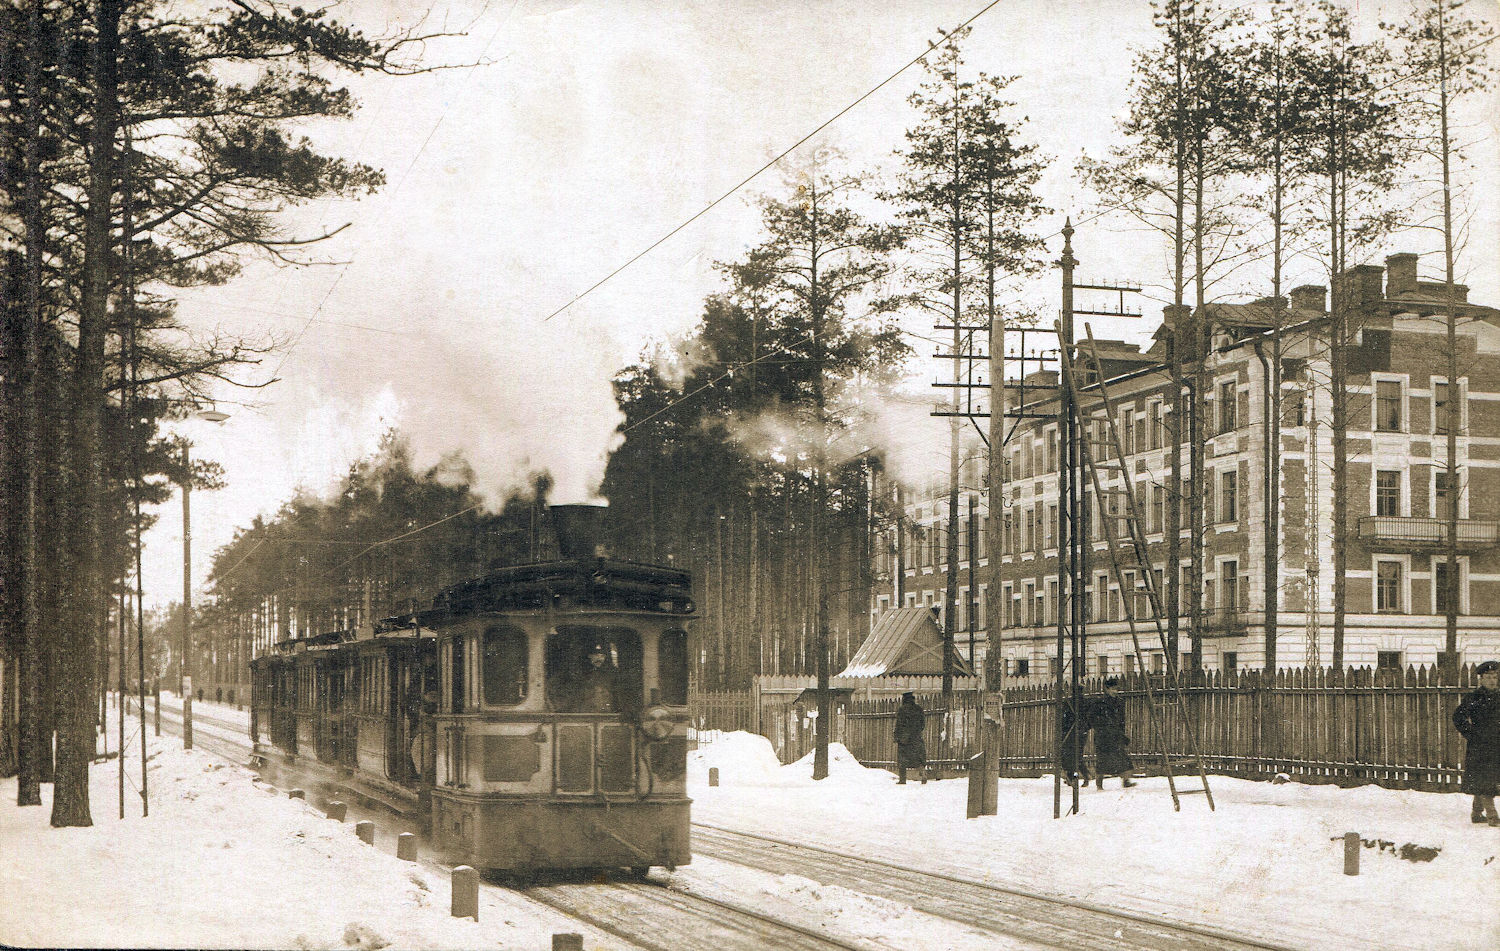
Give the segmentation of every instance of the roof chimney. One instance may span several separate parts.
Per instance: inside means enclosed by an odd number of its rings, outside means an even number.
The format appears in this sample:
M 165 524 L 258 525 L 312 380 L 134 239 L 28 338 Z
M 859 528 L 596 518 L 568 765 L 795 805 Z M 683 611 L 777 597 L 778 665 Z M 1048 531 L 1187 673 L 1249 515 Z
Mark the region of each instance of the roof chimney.
M 1348 298 L 1343 303 L 1347 306 L 1356 308 L 1382 299 L 1383 269 L 1374 265 L 1357 265 L 1348 269 L 1336 277 L 1334 282 L 1335 296 L 1342 290 L 1347 292 Z
M 560 557 L 566 560 L 604 557 L 604 531 L 608 510 L 607 506 L 583 504 L 560 504 L 550 506 L 553 526 L 558 541 Z
M 1386 268 L 1386 297 L 1390 298 L 1416 292 L 1418 288 L 1417 266 L 1419 257 L 1416 253 L 1405 252 L 1389 255 L 1385 258 Z
M 1320 314 L 1326 312 L 1326 302 L 1327 288 L 1321 285 L 1308 285 L 1295 286 L 1289 293 L 1291 310 L 1296 311 L 1308 311 Z

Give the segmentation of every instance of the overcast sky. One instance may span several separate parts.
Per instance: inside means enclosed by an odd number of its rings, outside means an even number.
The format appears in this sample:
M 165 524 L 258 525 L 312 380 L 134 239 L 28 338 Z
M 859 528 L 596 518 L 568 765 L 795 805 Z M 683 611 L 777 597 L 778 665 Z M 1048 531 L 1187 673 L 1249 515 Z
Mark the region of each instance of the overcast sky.
M 555 318 L 546 318 L 903 66 L 936 36 L 982 9 L 982 0 L 622 2 L 351 0 L 339 15 L 378 36 L 427 17 L 426 26 L 466 32 L 429 48 L 430 62 L 486 64 L 411 77 L 362 79 L 352 85 L 365 105 L 353 121 L 308 130 L 326 149 L 385 169 L 388 184 L 360 202 L 328 201 L 302 208 L 290 219 L 299 233 L 349 226 L 313 253 L 327 265 L 296 269 L 251 262 L 233 284 L 180 296 L 180 315 L 192 327 L 291 341 L 246 379 L 278 379 L 253 395 L 222 391 L 228 423 L 184 423 L 197 455 L 225 466 L 228 488 L 193 496 L 195 582 L 201 587 L 214 550 L 258 513 L 270 513 L 299 487 L 322 493 L 392 425 L 410 434 L 422 464 L 462 450 L 492 497 L 538 469 L 552 470 L 561 502 L 592 497 L 618 422 L 608 380 L 650 342 L 691 329 L 719 278 L 712 266 L 759 241 L 754 195 L 781 184 L 772 170 Z M 1146 0 L 1005 0 L 976 21 L 964 49 L 969 69 L 1020 76 L 1010 88 L 1031 139 L 1056 160 L 1042 190 L 1057 214 L 1043 224 L 1051 235 L 1067 213 L 1080 223 L 1095 211 L 1070 172 L 1079 154 L 1101 155 L 1115 139 L 1114 120 L 1126 100 L 1133 50 L 1152 41 Z M 836 145 L 856 168 L 889 169 L 911 115 L 905 100 L 922 76 L 913 66 L 805 145 Z M 1082 278 L 1164 282 L 1166 257 L 1125 219 L 1090 219 L 1074 238 Z M 1474 299 L 1500 303 L 1500 148 L 1492 96 L 1474 159 L 1489 171 L 1465 264 Z M 156 605 L 181 598 L 181 510 L 175 499 L 147 538 L 146 599 Z M 1133 326 L 1096 320 L 1095 335 L 1140 338 L 1157 324 L 1159 294 Z M 1403 3 L 1355 3 L 1362 26 L 1401 14 Z M 1028 293 L 1055 308 L 1055 269 Z M 1429 239 L 1407 237 L 1380 251 L 1441 249 Z M 914 369 L 917 384 L 933 377 L 925 364 Z M 1495 19 L 1496 4 L 1470 4 Z

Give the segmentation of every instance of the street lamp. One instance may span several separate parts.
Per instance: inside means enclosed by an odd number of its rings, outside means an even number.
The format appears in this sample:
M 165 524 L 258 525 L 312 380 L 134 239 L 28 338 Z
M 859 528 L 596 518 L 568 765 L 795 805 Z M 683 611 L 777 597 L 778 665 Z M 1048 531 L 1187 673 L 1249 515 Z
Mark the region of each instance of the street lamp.
M 188 444 L 184 443 L 182 451 L 183 479 L 182 486 L 183 508 L 183 597 L 182 654 L 180 666 L 184 749 L 189 750 L 193 748 L 192 714 L 192 671 L 191 622 L 192 601 L 190 495 L 192 474 Z M 193 417 L 218 424 L 229 419 L 229 415 L 212 408 L 195 412 Z

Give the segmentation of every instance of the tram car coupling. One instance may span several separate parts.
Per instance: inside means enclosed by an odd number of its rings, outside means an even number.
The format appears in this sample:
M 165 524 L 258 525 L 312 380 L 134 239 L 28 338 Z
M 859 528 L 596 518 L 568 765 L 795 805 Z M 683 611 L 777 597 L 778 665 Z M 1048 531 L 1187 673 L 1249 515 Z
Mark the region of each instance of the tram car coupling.
M 511 874 L 567 869 L 675 867 L 690 862 L 686 760 L 688 724 L 688 622 L 696 615 L 689 574 L 679 569 L 612 559 L 596 544 L 606 510 L 600 506 L 553 506 L 550 511 L 561 557 L 554 561 L 504 567 L 440 591 L 429 608 L 346 631 L 280 641 L 275 652 L 253 661 L 252 738 L 258 745 L 266 735 L 285 760 L 315 763 L 365 787 L 414 798 L 425 815 L 435 847 L 465 864 Z

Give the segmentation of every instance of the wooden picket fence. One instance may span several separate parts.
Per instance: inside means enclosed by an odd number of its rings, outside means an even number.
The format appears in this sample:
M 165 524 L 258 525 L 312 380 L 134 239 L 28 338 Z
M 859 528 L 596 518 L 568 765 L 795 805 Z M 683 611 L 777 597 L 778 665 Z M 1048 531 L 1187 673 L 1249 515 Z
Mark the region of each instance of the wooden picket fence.
M 1328 669 L 1199 674 L 1183 689 L 1188 719 L 1173 718 L 1166 745 L 1174 757 L 1190 750 L 1187 730 L 1194 729 L 1208 769 L 1216 774 L 1266 780 L 1281 772 L 1304 782 L 1373 783 L 1392 788 L 1457 790 L 1464 744 L 1450 720 L 1461 696 L 1478 686 L 1472 665 L 1460 669 L 1457 684 L 1442 684 L 1433 668 L 1397 670 L 1350 668 L 1341 679 Z M 804 711 L 791 703 L 764 698 L 757 718 L 753 691 L 697 694 L 693 697 L 694 725 L 706 729 L 760 731 L 771 740 L 783 762 L 793 762 L 812 749 L 813 725 Z M 1035 776 L 1052 771 L 1055 754 L 1056 685 L 1045 683 L 1006 690 L 998 761 L 1004 775 Z M 944 707 L 940 693 L 918 694 L 928 722 L 924 735 L 930 764 L 941 769 L 960 769 L 979 745 L 980 713 L 974 693 L 956 692 L 952 709 Z M 893 766 L 896 699 L 853 700 L 837 708 L 832 736 L 867 766 Z M 1118 693 L 1125 702 L 1127 730 L 1139 772 L 1152 773 L 1161 745 L 1151 731 L 1144 675 L 1122 678 Z M 1086 696 L 1102 692 L 1102 682 L 1093 677 L 1083 682 Z M 1160 675 L 1151 675 L 1159 700 L 1169 699 Z
M 942 694 L 917 694 L 917 703 L 923 708 L 925 725 L 923 739 L 929 766 L 941 770 L 962 769 L 971 751 L 977 747 L 980 736 L 980 711 L 972 693 L 955 693 L 952 707 L 944 707 Z M 894 725 L 899 699 L 851 702 L 845 713 L 841 740 L 862 764 L 869 766 L 894 767 L 896 760 Z
M 1187 731 L 1196 727 L 1198 744 L 1210 772 L 1264 780 L 1282 772 L 1303 782 L 1376 783 L 1390 788 L 1457 789 L 1464 743 L 1450 720 L 1461 697 L 1478 684 L 1471 665 L 1460 670 L 1457 684 L 1441 684 L 1434 669 L 1378 670 L 1351 667 L 1341 679 L 1331 669 L 1283 670 L 1271 676 L 1258 672 L 1201 674 L 1183 689 L 1188 718 L 1162 718 L 1171 724 L 1166 746 L 1173 756 L 1187 755 L 1191 747 Z M 1056 707 L 1053 683 L 1007 690 L 1000 757 L 1001 771 L 1014 775 L 1037 775 L 1051 770 L 1055 754 Z M 1118 692 L 1125 703 L 1127 728 L 1138 770 L 1151 773 L 1162 745 L 1152 732 L 1143 676 L 1124 678 Z M 1152 682 L 1160 700 L 1171 700 L 1158 674 Z M 1102 691 L 1098 678 L 1085 682 L 1085 695 Z
M 692 720 L 690 727 L 690 739 L 705 743 L 716 733 L 739 731 L 756 732 L 758 727 L 754 694 L 750 691 L 695 691 L 688 697 Z

